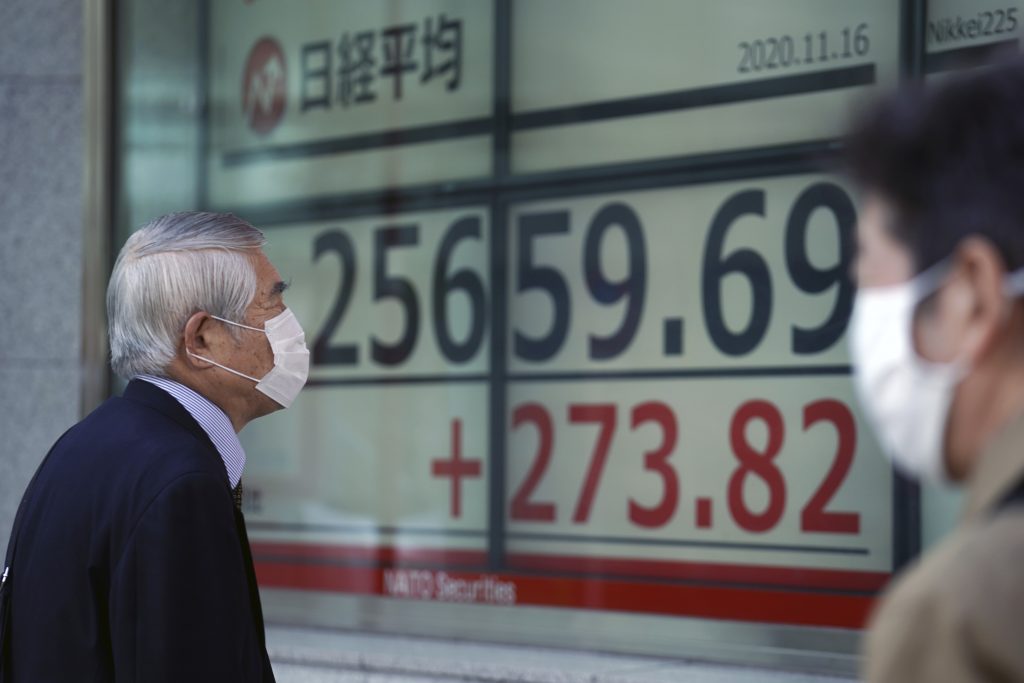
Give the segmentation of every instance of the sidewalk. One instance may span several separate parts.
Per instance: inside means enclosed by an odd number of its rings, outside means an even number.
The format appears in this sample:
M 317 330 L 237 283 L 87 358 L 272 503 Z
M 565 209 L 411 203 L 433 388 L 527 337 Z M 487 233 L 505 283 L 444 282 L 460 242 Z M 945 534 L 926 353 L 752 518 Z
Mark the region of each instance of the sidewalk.
M 846 678 L 628 656 L 505 645 L 497 645 L 314 629 L 267 626 L 268 647 L 278 683 L 497 683 L 800 683 L 850 683 Z

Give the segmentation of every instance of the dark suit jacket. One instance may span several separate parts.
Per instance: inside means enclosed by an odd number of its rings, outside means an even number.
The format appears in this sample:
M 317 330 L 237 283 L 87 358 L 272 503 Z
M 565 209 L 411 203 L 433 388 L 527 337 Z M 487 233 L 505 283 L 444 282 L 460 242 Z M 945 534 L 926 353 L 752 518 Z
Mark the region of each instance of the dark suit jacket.
M 265 647 L 262 615 L 244 523 L 233 502 L 224 464 L 204 431 L 174 398 L 152 384 L 137 380 L 130 383 L 122 397 L 110 399 L 65 434 L 53 448 L 28 496 L 11 573 L 11 640 L 9 665 L 13 680 L 26 683 L 99 682 L 138 683 L 261 682 L 274 680 Z

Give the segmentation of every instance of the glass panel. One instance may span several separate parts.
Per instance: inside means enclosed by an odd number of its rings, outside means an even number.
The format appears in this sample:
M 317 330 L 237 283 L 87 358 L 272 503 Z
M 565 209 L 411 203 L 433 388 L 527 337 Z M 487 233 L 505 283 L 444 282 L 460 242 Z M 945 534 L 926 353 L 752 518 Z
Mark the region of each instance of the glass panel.
M 489 252 L 488 216 L 479 206 L 460 209 L 281 226 L 267 231 L 266 254 L 291 283 L 287 303 L 305 325 L 314 360 L 309 384 L 292 408 L 253 423 L 242 433 L 246 451 L 249 525 L 256 555 L 328 557 L 365 564 L 368 557 L 447 558 L 459 565 L 485 565 L 487 544 L 487 488 L 479 460 L 487 451 L 489 403 L 485 294 L 490 286 L 486 265 Z M 341 575 L 360 573 L 353 566 L 335 572 Z M 270 581 L 285 570 L 268 569 Z M 457 479 L 446 474 L 466 469 Z
M 210 44 L 209 199 L 213 205 L 235 207 L 314 196 L 485 176 L 490 172 L 493 53 L 493 15 L 490 3 L 448 0 L 339 3 L 333 0 L 304 1 L 300 12 L 286 0 L 252 2 L 211 2 L 209 18 Z
M 541 0 L 523 0 L 513 3 L 513 167 L 516 172 L 532 172 L 832 138 L 843 133 L 851 105 L 861 101 L 874 85 L 894 85 L 898 70 L 899 3 L 887 0 L 853 3 L 823 3 L 812 0 L 752 3 L 739 0 L 650 0 L 639 4 L 610 0 L 570 0 L 554 3 Z M 567 39 L 566 27 L 586 40 Z
M 202 14 L 195 2 L 169 3 L 147 0 L 117 4 L 118 47 L 116 68 L 119 78 L 115 91 L 118 99 L 114 108 L 119 125 L 114 127 L 114 138 L 119 152 L 117 160 L 117 207 L 118 233 L 112 243 L 118 248 L 134 228 L 152 218 L 168 212 L 197 206 L 200 180 L 198 170 L 201 129 L 199 125 L 202 101 L 199 28 Z
M 715 582 L 726 584 L 863 591 L 883 584 L 892 566 L 892 487 L 889 469 L 860 418 L 847 375 L 844 330 L 853 296 L 848 277 L 855 216 L 849 191 L 827 176 L 799 176 L 558 199 L 513 206 L 511 221 L 509 331 L 508 564 L 538 571 Z M 600 598 L 610 607 L 735 618 L 766 617 L 765 600 L 752 590 L 742 607 L 729 611 L 723 603 L 696 607 L 685 586 L 648 588 L 638 584 Z M 851 626 L 820 592 L 808 597 L 795 592 L 771 621 L 798 619 L 792 606 L 805 598 L 825 624 Z M 648 604 L 648 589 L 661 596 Z

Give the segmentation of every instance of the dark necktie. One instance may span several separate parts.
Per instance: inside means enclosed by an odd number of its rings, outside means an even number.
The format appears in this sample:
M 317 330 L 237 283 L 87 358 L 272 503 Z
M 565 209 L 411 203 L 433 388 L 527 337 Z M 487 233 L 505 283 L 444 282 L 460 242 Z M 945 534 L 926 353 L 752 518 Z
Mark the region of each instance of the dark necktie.
M 238 484 L 232 491 L 233 497 L 236 509 L 241 510 L 242 508 L 242 498 L 243 488 L 240 480 Z

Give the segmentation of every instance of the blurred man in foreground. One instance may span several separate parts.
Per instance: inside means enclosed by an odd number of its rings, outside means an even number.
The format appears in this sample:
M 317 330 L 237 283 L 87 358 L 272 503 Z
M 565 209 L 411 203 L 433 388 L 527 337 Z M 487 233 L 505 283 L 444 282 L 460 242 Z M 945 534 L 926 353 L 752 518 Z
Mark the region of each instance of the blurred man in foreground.
M 855 272 L 859 287 L 851 326 L 851 344 L 859 396 L 886 452 L 905 473 L 922 480 L 959 482 L 966 488 L 967 500 L 961 524 L 949 538 L 902 574 L 880 602 L 866 639 L 865 678 L 877 682 L 1024 681 L 1024 301 L 1024 63 L 1016 61 L 950 78 L 936 88 L 904 90 L 883 101 L 863 119 L 849 140 L 851 168 L 863 191 Z

